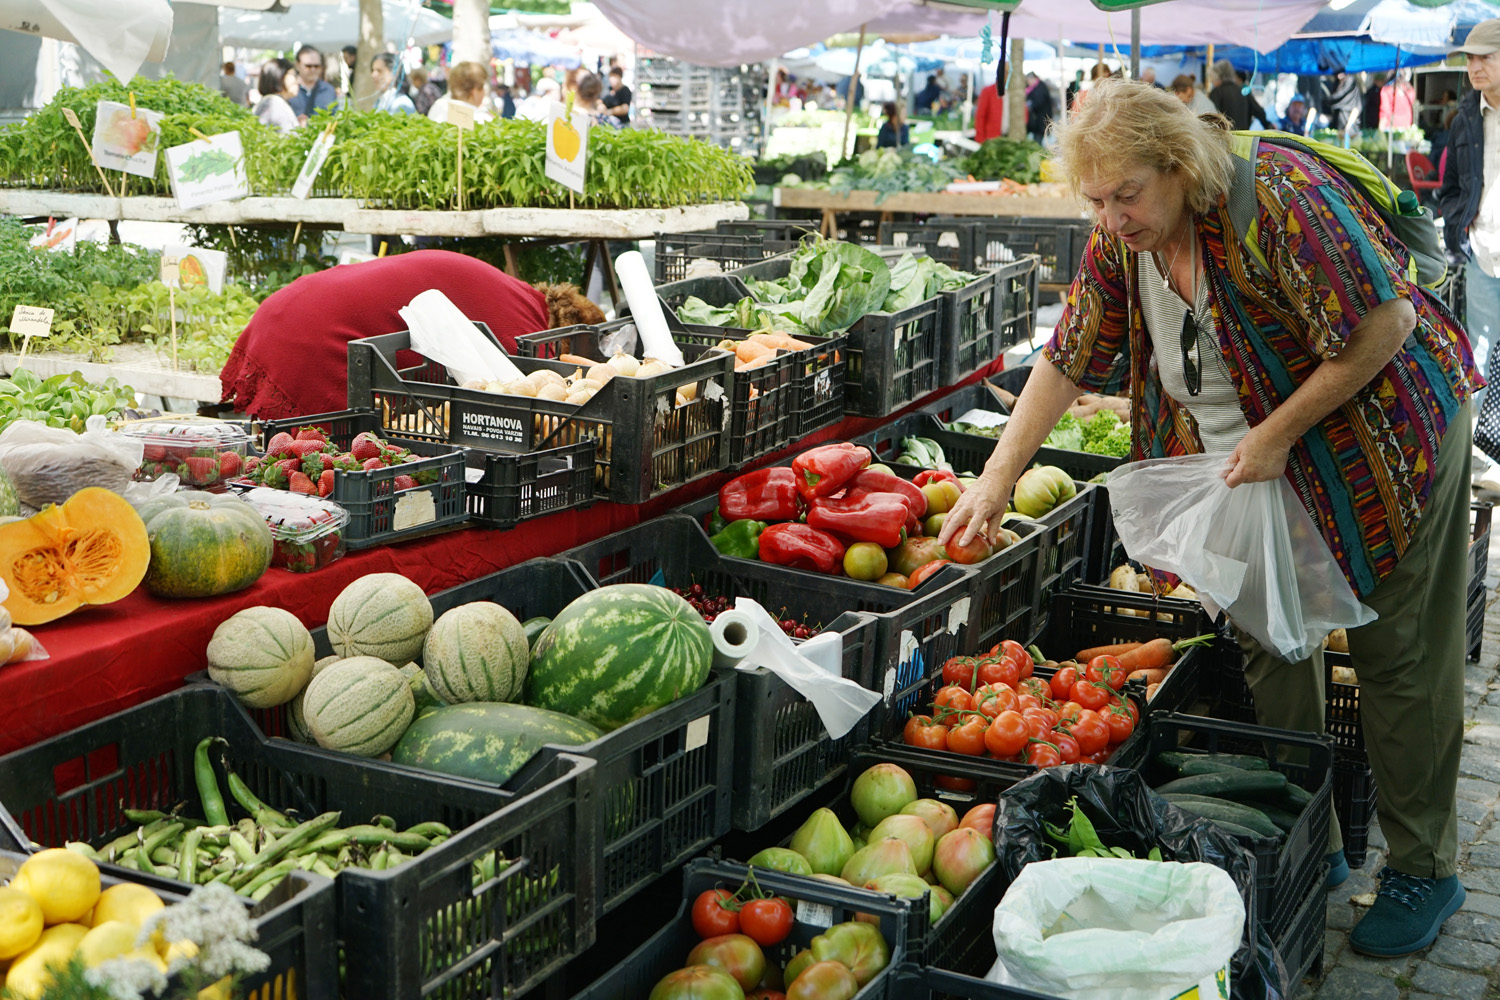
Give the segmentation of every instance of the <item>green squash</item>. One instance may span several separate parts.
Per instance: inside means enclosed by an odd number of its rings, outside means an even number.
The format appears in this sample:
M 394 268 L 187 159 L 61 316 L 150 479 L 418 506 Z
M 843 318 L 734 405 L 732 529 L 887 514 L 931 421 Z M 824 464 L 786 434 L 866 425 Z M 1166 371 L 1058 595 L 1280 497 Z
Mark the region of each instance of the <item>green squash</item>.
M 270 564 L 273 544 L 271 532 L 263 517 L 238 497 L 189 491 L 152 499 L 138 508 L 150 539 L 151 557 L 144 583 L 149 592 L 159 597 L 184 598 L 214 596 L 241 590 L 257 581 Z

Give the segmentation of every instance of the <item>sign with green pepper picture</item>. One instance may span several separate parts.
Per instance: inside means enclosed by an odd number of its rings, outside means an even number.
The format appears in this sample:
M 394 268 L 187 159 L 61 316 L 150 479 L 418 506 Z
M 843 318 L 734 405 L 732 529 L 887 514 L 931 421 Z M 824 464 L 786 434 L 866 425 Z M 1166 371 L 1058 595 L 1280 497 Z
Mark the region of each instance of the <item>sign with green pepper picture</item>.
M 250 192 L 245 166 L 242 139 L 238 130 L 218 134 L 166 149 L 165 153 L 174 193 L 180 209 L 186 210 L 219 201 L 230 200 L 248 196 Z

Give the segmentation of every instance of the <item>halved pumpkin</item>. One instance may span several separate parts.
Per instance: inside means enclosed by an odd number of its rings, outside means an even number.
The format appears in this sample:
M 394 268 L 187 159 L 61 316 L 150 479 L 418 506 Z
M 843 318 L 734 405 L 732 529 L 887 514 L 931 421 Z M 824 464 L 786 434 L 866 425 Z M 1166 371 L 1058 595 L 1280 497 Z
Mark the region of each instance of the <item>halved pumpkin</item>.
M 150 561 L 150 546 L 145 525 L 130 504 L 119 495 L 103 488 L 89 487 L 77 492 L 62 506 L 51 505 L 26 520 L 0 525 L 0 577 L 10 590 L 4 605 L 17 625 L 38 625 L 60 618 L 83 605 L 112 603 L 128 595 L 141 583 Z

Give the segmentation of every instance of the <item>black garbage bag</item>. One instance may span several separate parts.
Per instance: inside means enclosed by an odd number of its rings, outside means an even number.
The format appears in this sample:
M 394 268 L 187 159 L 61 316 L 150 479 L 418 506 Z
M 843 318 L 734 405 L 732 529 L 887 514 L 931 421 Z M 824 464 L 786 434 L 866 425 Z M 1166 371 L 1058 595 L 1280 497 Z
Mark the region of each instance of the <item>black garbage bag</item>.
M 1097 765 L 1066 765 L 1041 770 L 1003 792 L 998 803 L 996 825 L 999 832 L 999 857 L 1007 882 L 1013 881 L 1025 865 L 1054 858 L 1054 842 L 1045 834 L 1044 822 L 1065 828 L 1072 813 L 1067 803 L 1076 796 L 1104 845 L 1122 847 L 1143 859 L 1153 847 L 1159 847 L 1164 861 L 1209 863 L 1226 871 L 1239 888 L 1246 907 L 1246 933 L 1231 965 L 1231 989 L 1236 1000 L 1286 1000 L 1292 995 L 1285 966 L 1268 933 L 1254 918 L 1254 856 L 1243 845 L 1208 821 L 1173 806 L 1152 793 L 1140 772 Z

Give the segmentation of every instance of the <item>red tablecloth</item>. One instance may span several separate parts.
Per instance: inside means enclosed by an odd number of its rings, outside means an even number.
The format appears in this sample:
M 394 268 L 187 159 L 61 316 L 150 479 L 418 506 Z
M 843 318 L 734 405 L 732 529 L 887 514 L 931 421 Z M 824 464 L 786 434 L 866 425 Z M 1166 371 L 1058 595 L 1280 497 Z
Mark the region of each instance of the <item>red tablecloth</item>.
M 249 606 L 268 605 L 289 609 L 311 628 L 325 623 L 333 598 L 354 579 L 373 572 L 398 572 L 412 579 L 431 594 L 536 557 L 549 556 L 657 516 L 716 490 L 735 473 L 724 473 L 679 488 L 640 506 L 602 503 L 525 522 L 509 530 L 466 529 L 352 553 L 313 574 L 296 574 L 280 569 L 269 570 L 253 587 L 224 597 L 181 601 L 160 600 L 140 589 L 115 604 L 81 610 L 60 621 L 33 629 L 51 657 L 0 668 L 0 753 L 7 753 L 179 688 L 186 676 L 204 669 L 207 644 L 216 626 L 236 612 Z M 858 436 L 884 423 L 885 419 L 851 417 L 763 460 L 766 465 L 818 442 Z M 915 403 L 908 411 L 951 390 L 947 387 Z

